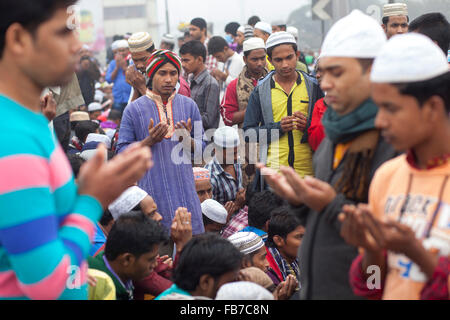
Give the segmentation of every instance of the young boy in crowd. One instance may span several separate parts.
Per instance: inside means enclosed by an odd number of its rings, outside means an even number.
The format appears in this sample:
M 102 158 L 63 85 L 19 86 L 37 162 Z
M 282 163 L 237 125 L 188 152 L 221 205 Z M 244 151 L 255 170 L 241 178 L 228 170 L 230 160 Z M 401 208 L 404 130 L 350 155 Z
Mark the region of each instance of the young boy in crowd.
M 109 234 L 107 239 L 104 253 L 100 253 L 97 257 L 88 259 L 89 267 L 103 271 L 111 277 L 116 287 L 116 296 L 117 300 L 133 300 L 133 281 L 139 281 L 150 275 L 150 274 L 157 265 L 157 261 L 159 246 L 168 241 L 168 236 L 160 224 L 154 221 L 142 213 L 132 213 L 121 216 L 114 224 Z
M 285 280 L 288 275 L 293 275 L 300 282 L 300 271 L 297 256 L 298 248 L 300 247 L 305 230 L 299 218 L 298 218 L 289 211 L 289 207 L 282 207 L 273 211 L 268 228 L 268 238 L 267 243 L 268 249 L 271 255 L 268 255 L 268 260 L 270 267 L 268 274 L 276 285 Z
M 196 296 L 205 297 L 213 300 L 222 285 L 237 280 L 242 260 L 242 254 L 228 241 L 221 238 L 217 235 L 209 233 L 197 236 L 189 241 L 180 253 L 173 275 L 174 285 L 155 299 L 159 300 L 170 295 L 179 294 L 189 297 Z

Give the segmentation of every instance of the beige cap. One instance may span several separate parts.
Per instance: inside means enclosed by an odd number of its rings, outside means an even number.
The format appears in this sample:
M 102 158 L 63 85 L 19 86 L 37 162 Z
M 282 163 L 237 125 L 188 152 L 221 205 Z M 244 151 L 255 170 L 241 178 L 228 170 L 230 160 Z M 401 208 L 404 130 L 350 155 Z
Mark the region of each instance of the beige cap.
M 154 43 L 149 33 L 145 32 L 137 32 L 139 33 L 135 33 L 128 39 L 128 43 L 131 54 L 132 53 L 142 52 L 150 48 Z
M 88 112 L 78 111 L 76 112 L 71 113 L 70 118 L 70 122 L 81 121 L 89 121 L 90 119 Z
M 388 4 L 384 5 L 383 10 L 383 17 L 398 16 L 408 16 L 408 9 L 407 4 L 403 3 L 395 3 L 391 4 Z

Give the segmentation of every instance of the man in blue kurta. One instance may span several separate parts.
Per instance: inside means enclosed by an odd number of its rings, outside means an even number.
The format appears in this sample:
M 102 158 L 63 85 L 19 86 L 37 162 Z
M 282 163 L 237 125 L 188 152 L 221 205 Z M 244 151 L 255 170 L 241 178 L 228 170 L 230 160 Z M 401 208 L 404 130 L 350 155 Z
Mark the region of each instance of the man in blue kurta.
M 147 62 L 147 72 L 149 80 L 147 94 L 128 105 L 124 112 L 119 133 L 118 152 L 122 152 L 131 144 L 137 141 L 142 141 L 151 148 L 154 162 L 154 167 L 138 183 L 139 187 L 145 190 L 154 199 L 163 218 L 162 223 L 169 231 L 176 211 L 179 207 L 186 207 L 191 214 L 193 235 L 200 234 L 204 232 L 200 202 L 196 192 L 191 161 L 194 152 L 197 158 L 202 153 L 204 148 L 202 120 L 199 110 L 195 102 L 191 99 L 175 93 L 175 88 L 181 69 L 181 62 L 178 56 L 172 52 L 165 50 L 157 50 Z

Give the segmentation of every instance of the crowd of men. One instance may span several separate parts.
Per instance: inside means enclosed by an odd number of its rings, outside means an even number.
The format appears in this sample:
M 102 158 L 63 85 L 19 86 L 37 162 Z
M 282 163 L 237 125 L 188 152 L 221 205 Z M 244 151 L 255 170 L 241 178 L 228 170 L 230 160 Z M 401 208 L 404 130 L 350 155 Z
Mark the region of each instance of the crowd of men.
M 67 25 L 68 9 L 77 0 L 36 0 L 31 7 L 26 0 L 3 0 L 0 4 L 0 133 L 3 143 L 0 153 L 0 299 L 178 300 L 417 299 L 449 300 L 450 288 L 450 86 L 450 24 L 440 12 L 410 18 L 406 4 L 398 3 L 384 5 L 382 22 L 355 10 L 332 25 L 314 62 L 299 51 L 299 31 L 279 20 L 269 24 L 254 16 L 244 25 L 233 22 L 225 26 L 225 37 L 210 35 L 205 18 L 192 18 L 188 32 L 179 42 L 170 34 L 163 35 L 159 48 L 145 30 L 113 39 L 107 67 L 102 66 L 87 46 L 82 46 L 75 32 Z

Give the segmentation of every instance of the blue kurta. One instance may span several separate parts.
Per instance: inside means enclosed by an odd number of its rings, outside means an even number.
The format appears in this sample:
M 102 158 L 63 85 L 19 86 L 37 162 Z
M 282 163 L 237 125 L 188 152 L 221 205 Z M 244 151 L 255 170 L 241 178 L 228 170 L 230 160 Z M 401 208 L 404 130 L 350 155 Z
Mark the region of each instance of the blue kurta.
M 192 216 L 192 222 L 193 234 L 200 234 L 204 232 L 200 202 L 196 192 L 190 155 L 184 155 L 184 162 L 179 165 L 181 150 L 176 132 L 171 139 L 165 139 L 151 148 L 154 165 L 138 183 L 139 187 L 153 197 L 158 207 L 158 211 L 163 218 L 162 224 L 169 230 L 176 211 L 179 207 L 186 207 Z M 119 133 L 118 146 L 118 153 L 122 152 L 131 144 L 144 139 L 149 136 L 148 126 L 152 118 L 155 126 L 161 121 L 156 102 L 144 95 L 127 106 L 124 112 Z M 193 127 L 191 135 L 195 142 L 197 152 L 204 150 L 202 119 L 198 107 L 192 99 L 176 94 L 172 102 L 174 124 L 181 121 L 191 119 Z

